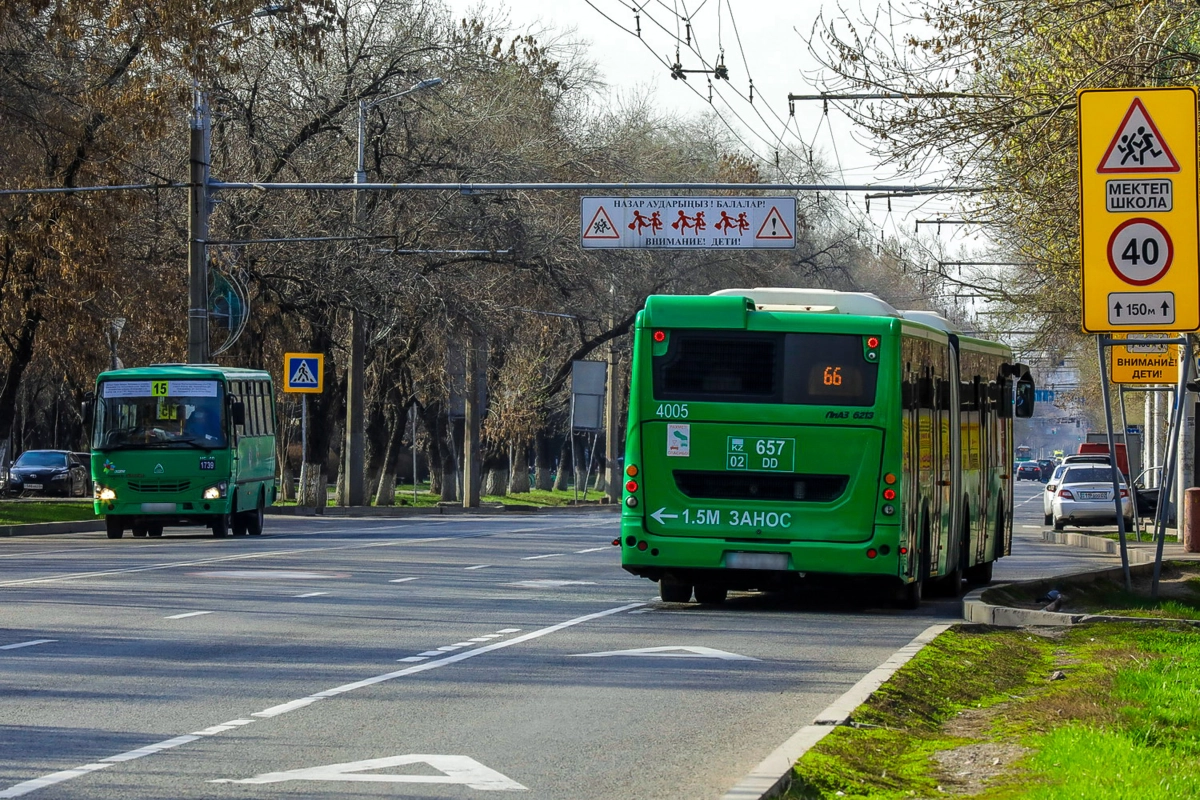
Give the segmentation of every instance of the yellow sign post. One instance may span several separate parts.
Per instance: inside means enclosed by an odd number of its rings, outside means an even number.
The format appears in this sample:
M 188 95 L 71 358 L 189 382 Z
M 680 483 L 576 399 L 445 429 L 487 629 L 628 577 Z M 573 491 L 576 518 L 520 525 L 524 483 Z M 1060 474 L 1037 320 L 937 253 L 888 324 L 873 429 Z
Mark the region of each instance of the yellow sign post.
M 1123 384 L 1174 384 L 1179 378 L 1179 345 L 1157 344 L 1135 344 L 1134 340 L 1141 337 L 1137 335 L 1114 334 L 1114 338 L 1124 338 L 1130 342 L 1125 345 L 1112 344 L 1110 380 L 1114 383 Z
M 1080 90 L 1078 121 L 1082 271 L 1083 331 L 1093 333 L 1120 331 L 1159 332 L 1190 332 L 1200 329 L 1200 261 L 1198 257 L 1196 88 L 1190 87 Z

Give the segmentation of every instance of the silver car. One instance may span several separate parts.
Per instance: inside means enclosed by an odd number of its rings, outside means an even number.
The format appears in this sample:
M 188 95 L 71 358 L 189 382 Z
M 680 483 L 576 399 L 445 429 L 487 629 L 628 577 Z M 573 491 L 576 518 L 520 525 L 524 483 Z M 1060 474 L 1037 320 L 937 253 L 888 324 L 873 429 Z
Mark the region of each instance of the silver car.
M 1067 468 L 1067 464 L 1056 466 L 1047 484 L 1043 493 L 1043 499 L 1044 521 L 1047 526 L 1053 523 L 1053 515 L 1052 502 L 1057 492 L 1058 485 L 1060 482 L 1063 474 Z
M 1069 465 L 1058 481 L 1051 504 L 1051 519 L 1054 529 L 1061 531 L 1066 524 L 1082 526 L 1116 524 L 1116 516 L 1113 495 L 1113 467 L 1106 465 Z M 1133 519 L 1133 508 L 1128 487 L 1118 471 L 1121 506 L 1126 530 L 1132 529 Z

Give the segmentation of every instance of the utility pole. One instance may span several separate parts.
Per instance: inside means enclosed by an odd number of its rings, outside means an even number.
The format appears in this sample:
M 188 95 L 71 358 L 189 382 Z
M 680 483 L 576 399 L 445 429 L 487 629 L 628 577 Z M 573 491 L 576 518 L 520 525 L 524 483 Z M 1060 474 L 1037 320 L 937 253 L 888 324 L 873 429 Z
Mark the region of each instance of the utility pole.
M 481 335 L 472 326 L 469 332 L 466 354 L 465 381 L 466 385 L 465 398 L 465 418 L 463 472 L 463 508 L 478 508 L 480 504 L 480 468 L 481 464 L 480 451 L 480 426 L 482 383 L 480 377 L 483 358 Z
M 188 239 L 189 310 L 188 315 L 188 363 L 207 363 L 209 359 L 207 244 L 209 221 L 209 112 L 205 94 L 195 87 L 193 113 L 190 123 L 190 169 Z

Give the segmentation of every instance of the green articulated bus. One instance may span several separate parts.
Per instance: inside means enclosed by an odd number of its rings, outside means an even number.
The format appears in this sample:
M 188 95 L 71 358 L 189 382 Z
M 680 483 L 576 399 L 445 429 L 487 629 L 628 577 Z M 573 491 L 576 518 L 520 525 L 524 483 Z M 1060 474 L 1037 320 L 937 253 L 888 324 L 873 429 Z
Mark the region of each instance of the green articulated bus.
M 773 590 L 803 582 L 841 592 L 852 579 L 867 579 L 906 607 L 917 607 L 924 594 L 959 595 L 963 582 L 988 583 L 996 560 L 1011 551 L 1013 417 L 1033 413 L 1033 381 L 1006 346 L 963 335 L 936 313 L 899 311 L 874 295 L 821 289 L 728 289 L 709 296 L 651 296 L 635 324 L 621 532 L 622 564 L 627 571 L 657 581 L 664 601 L 721 603 L 729 590 Z
M 85 405 L 85 418 L 92 421 L 91 467 L 96 514 L 105 517 L 108 538 L 121 538 L 126 529 L 136 536 L 161 536 L 165 525 L 206 525 L 216 537 L 262 533 L 265 507 L 275 502 L 275 444 L 276 416 L 271 375 L 265 371 L 204 365 L 165 364 L 100 373 L 94 394 Z

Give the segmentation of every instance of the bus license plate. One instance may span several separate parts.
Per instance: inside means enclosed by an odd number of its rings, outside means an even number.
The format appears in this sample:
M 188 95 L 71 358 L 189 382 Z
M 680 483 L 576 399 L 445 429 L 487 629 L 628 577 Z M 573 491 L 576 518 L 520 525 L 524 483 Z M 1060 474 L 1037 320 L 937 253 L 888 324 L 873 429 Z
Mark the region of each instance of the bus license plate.
M 736 552 L 728 552 L 725 557 L 726 567 L 732 569 L 771 570 L 784 571 L 788 566 L 788 554 L 782 553 Z
M 174 503 L 143 503 L 141 507 L 142 513 L 173 513 L 177 511 L 177 505 Z

